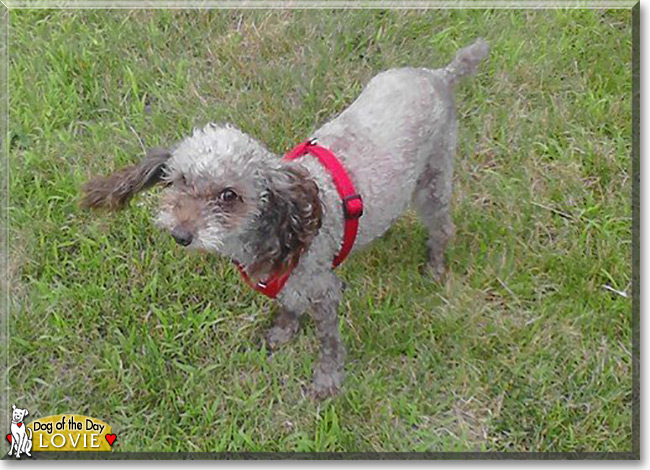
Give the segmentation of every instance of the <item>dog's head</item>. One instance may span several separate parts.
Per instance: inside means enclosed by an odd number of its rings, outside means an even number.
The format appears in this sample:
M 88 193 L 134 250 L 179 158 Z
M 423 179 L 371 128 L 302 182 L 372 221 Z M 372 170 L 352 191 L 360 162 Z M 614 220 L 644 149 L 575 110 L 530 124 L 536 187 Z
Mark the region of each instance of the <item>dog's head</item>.
M 29 413 L 27 409 L 22 409 L 18 408 L 14 405 L 12 405 L 12 421 L 17 423 L 22 422 L 23 422 L 24 419 Z
M 151 153 L 139 164 L 119 171 L 109 177 L 93 180 L 84 187 L 85 194 L 82 204 L 87 207 L 117 209 L 124 207 L 136 192 L 158 183 L 164 186 L 156 222 L 158 226 L 168 230 L 178 244 L 191 248 L 218 252 L 244 262 L 251 277 L 260 277 L 273 270 L 282 269 L 295 261 L 308 246 L 320 228 L 321 208 L 317 186 L 305 170 L 298 165 L 281 161 L 253 139 L 232 127 L 208 125 L 180 143 L 172 152 L 157 150 Z

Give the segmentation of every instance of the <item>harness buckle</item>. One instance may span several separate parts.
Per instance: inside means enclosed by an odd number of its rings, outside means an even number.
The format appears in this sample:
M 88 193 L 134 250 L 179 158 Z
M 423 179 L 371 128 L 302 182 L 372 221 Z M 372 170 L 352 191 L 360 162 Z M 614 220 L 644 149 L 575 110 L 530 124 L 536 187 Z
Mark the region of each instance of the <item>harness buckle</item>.
M 363 214 L 363 202 L 360 194 L 357 193 L 346 197 L 342 199 L 343 206 L 343 210 L 345 219 L 350 220 L 359 219 Z

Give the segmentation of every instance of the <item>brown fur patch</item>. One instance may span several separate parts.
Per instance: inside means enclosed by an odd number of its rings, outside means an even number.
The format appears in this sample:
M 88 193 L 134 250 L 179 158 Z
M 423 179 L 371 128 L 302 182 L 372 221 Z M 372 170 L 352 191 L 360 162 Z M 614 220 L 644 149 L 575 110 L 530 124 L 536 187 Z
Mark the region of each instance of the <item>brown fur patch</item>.
M 85 184 L 83 188 L 83 196 L 81 203 L 82 208 L 118 210 L 124 208 L 136 193 L 146 189 L 161 181 L 164 174 L 166 162 L 172 156 L 168 150 L 161 148 L 152 148 L 147 153 L 147 157 L 140 163 L 122 169 L 106 177 L 98 177 Z
M 190 232 L 195 233 L 196 229 L 200 226 L 205 203 L 203 200 L 189 196 L 183 195 L 179 195 L 174 200 L 173 214 L 178 225 L 180 225 Z
M 268 195 L 269 199 L 266 210 L 261 219 L 258 229 L 261 236 L 266 238 L 260 243 L 261 250 L 258 254 L 256 260 L 247 270 L 249 275 L 254 278 L 259 279 L 272 272 L 283 271 L 295 264 L 299 258 L 308 248 L 320 229 L 322 220 L 322 206 L 318 195 L 319 191 L 318 187 L 305 171 L 297 167 L 288 166 L 283 169 L 283 177 L 282 182 L 269 188 Z
M 221 200 L 218 195 L 216 204 L 223 217 L 223 222 L 225 226 L 231 229 L 235 228 L 247 220 L 254 207 L 248 197 L 242 196 L 242 192 L 236 187 L 233 188 L 238 197 L 231 201 L 227 201 Z
M 235 185 L 225 187 L 213 181 L 200 178 L 194 181 L 189 182 L 177 177 L 173 181 L 173 189 L 163 195 L 161 207 L 166 211 L 171 214 L 176 223 L 193 232 L 210 222 L 210 220 L 216 218 L 219 224 L 228 229 L 235 229 L 248 218 L 255 207 L 251 203 L 253 197 Z M 226 200 L 221 196 L 224 190 L 231 190 L 236 196 L 231 200 Z

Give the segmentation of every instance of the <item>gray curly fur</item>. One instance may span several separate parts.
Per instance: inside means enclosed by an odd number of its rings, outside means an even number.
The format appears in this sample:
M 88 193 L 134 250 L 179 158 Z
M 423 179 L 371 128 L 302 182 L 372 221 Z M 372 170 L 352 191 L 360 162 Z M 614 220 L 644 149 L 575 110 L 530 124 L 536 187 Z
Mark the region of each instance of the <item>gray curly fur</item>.
M 168 186 L 164 192 L 156 224 L 171 231 L 180 226 L 194 236 L 189 247 L 219 253 L 240 262 L 252 277 L 261 279 L 270 272 L 295 260 L 297 264 L 284 288 L 276 298 L 282 307 L 266 339 L 273 348 L 289 340 L 299 329 L 299 318 L 305 312 L 311 312 L 320 344 L 320 355 L 315 367 L 313 385 L 315 394 L 321 398 L 338 392 L 342 384 L 345 350 L 340 338 L 337 312 L 343 286 L 332 269 L 332 261 L 342 245 L 344 223 L 340 197 L 326 169 L 314 157 L 306 156 L 292 162 L 285 162 L 270 152 L 260 143 L 231 126 L 210 124 L 180 143 L 166 162 L 164 181 Z M 385 232 L 410 204 L 414 206 L 428 232 L 428 269 L 436 279 L 444 273 L 444 250 L 454 230 L 450 215 L 453 164 L 457 132 L 456 112 L 452 92 L 460 77 L 476 72 L 478 64 L 488 53 L 488 45 L 481 39 L 460 51 L 452 62 L 443 69 L 409 68 L 392 69 L 376 75 L 353 104 L 310 136 L 334 153 L 345 167 L 363 199 L 365 208 L 354 249 L 358 251 Z M 95 205 L 101 205 L 101 192 L 94 194 Z M 236 200 L 225 196 L 227 188 L 235 192 Z M 112 192 L 105 185 L 100 189 L 107 194 Z M 131 180 L 130 187 L 140 188 Z

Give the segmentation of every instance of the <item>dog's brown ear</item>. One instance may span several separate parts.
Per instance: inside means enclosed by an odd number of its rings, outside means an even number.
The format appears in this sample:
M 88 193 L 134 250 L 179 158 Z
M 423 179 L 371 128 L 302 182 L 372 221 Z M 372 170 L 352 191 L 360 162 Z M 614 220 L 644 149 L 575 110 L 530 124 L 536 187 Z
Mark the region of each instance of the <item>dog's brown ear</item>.
M 269 175 L 269 186 L 263 195 L 265 206 L 255 231 L 262 237 L 254 243 L 257 247 L 257 257 L 253 265 L 248 267 L 249 275 L 253 278 L 260 278 L 274 271 L 282 271 L 297 261 L 301 254 L 306 251 L 321 227 L 322 211 L 318 187 L 305 171 L 296 166 L 287 165 L 281 169 L 271 171 Z
M 148 188 L 162 181 L 165 173 L 167 161 L 171 158 L 171 153 L 166 149 L 157 147 L 149 150 L 145 159 L 138 164 L 124 168 L 106 177 L 98 177 L 85 184 L 83 188 L 83 197 L 80 205 L 84 208 L 118 210 L 124 208 L 135 194 Z

